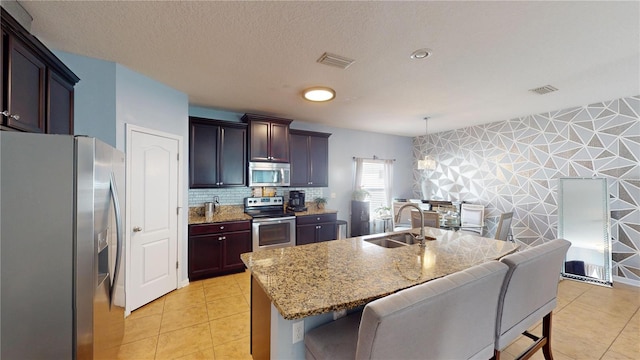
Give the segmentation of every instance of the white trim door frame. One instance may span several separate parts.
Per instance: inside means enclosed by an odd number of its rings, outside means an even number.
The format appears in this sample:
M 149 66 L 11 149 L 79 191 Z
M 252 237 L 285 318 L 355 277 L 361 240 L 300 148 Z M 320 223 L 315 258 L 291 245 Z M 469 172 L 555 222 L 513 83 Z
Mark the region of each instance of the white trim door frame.
M 133 267 L 139 259 L 132 259 L 132 251 L 134 238 L 142 232 L 135 232 L 133 227 L 140 227 L 131 221 L 135 204 L 133 204 L 133 180 L 132 180 L 134 156 L 136 156 L 133 141 L 135 134 L 146 135 L 160 139 L 166 139 L 176 141 L 176 167 L 177 175 L 175 187 L 176 191 L 176 208 L 167 210 L 176 215 L 175 244 L 171 244 L 171 251 L 175 251 L 175 260 L 175 264 L 165 264 L 175 269 L 168 276 L 167 282 L 170 289 L 166 292 L 179 288 L 180 267 L 187 265 L 179 262 L 183 255 L 181 245 L 184 241 L 183 234 L 184 221 L 182 208 L 184 196 L 183 186 L 184 182 L 182 167 L 183 156 L 179 156 L 183 142 L 182 136 L 130 124 L 125 124 L 126 142 L 126 195 L 125 238 L 126 266 L 125 277 L 126 301 L 125 316 L 129 315 L 132 311 L 141 306 L 140 299 L 133 300 L 131 296 L 136 294 L 137 289 L 133 289 L 134 284 L 133 271 L 139 271 Z M 150 298 L 159 297 L 157 291 L 152 291 L 156 294 L 150 294 Z

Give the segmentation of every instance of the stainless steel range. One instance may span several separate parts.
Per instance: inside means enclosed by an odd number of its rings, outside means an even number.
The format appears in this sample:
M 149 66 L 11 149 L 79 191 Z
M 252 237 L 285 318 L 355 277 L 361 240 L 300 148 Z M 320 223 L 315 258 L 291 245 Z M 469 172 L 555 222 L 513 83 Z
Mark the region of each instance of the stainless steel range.
M 244 199 L 244 212 L 253 217 L 252 224 L 252 237 L 253 251 L 292 246 L 296 245 L 295 226 L 295 217 L 294 213 L 285 209 L 283 196 L 274 196 L 272 197 L 249 197 Z

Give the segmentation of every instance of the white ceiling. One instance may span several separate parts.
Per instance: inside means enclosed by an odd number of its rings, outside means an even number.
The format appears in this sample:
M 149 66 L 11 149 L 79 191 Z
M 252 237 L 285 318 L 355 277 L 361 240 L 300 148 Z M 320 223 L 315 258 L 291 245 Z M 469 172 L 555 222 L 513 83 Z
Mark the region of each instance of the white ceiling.
M 572 2 L 527 1 L 493 2 L 214 2 L 20 1 L 33 18 L 31 32 L 51 48 L 116 62 L 188 94 L 190 104 L 242 113 L 253 112 L 338 127 L 409 136 L 424 135 L 424 116 L 430 116 L 429 133 L 640 94 L 640 2 Z M 302 89 L 316 85 L 331 86 L 338 96 L 333 102 L 321 104 L 305 102 L 300 95 Z M 355 63 L 345 70 L 318 64 L 317 60 L 325 51 L 356 59 Z M 434 54 L 426 60 L 413 60 L 408 57 L 415 49 L 431 48 Z M 527 90 L 549 84 L 560 90 L 543 96 Z

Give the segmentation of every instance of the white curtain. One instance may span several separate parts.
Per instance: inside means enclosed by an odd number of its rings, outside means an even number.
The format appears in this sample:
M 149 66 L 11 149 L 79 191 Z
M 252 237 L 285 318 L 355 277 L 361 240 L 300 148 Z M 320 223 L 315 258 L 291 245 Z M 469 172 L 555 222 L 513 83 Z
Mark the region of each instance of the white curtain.
M 357 190 L 361 189 L 362 185 L 363 165 L 364 159 L 362 158 L 354 158 L 355 162 L 355 172 L 354 185 L 353 190 Z
M 392 209 L 393 185 L 393 165 L 394 161 L 388 159 L 384 161 L 384 172 L 385 190 L 386 206 Z
M 379 189 L 382 181 L 384 189 L 384 195 L 378 190 L 374 192 L 379 195 L 374 196 L 378 205 L 376 207 L 380 205 L 386 206 L 390 208 L 392 207 L 393 188 L 393 166 L 394 160 L 388 159 L 378 159 L 374 157 L 374 159 L 354 158 L 355 169 L 354 184 L 354 190 L 365 189 L 371 190 L 372 187 Z M 373 178 L 371 178 L 371 171 L 381 171 L 380 175 Z M 376 168 L 379 170 L 372 170 L 372 168 Z M 383 204 L 379 204 L 381 202 L 385 202 Z

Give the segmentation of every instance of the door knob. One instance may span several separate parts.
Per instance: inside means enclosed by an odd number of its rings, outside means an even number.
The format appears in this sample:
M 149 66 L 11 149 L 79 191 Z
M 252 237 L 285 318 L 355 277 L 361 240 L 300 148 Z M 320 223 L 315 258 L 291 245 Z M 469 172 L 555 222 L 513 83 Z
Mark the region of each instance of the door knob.
M 142 228 L 137 226 L 138 227 L 134 227 L 133 230 L 133 232 L 141 232 L 142 230 Z

